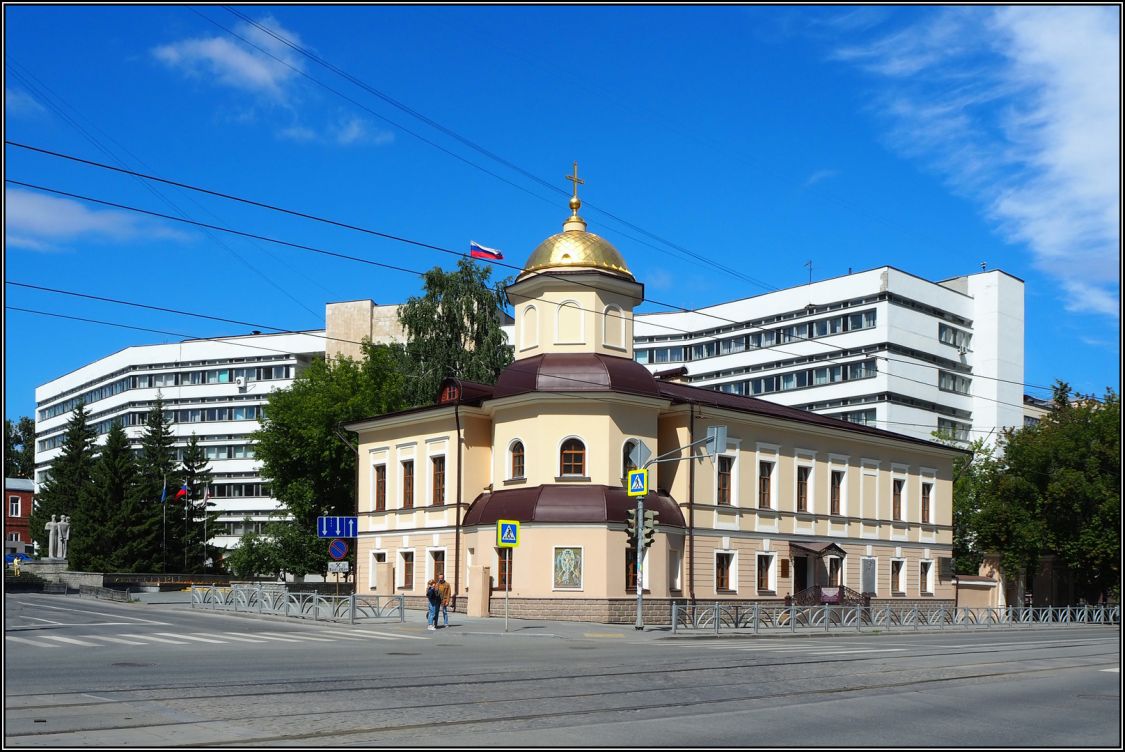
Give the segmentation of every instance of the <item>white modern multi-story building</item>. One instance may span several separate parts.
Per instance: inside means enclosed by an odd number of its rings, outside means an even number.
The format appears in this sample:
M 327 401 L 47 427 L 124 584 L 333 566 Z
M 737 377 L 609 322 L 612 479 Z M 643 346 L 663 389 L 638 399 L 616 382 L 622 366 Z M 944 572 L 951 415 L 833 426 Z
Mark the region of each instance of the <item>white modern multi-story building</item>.
M 635 359 L 652 369 L 691 384 L 761 398 L 924 439 L 939 430 L 965 442 L 981 437 L 992 443 L 1002 428 L 1024 426 L 1024 282 L 1002 271 L 987 271 L 937 282 L 930 282 L 890 266 L 886 266 L 686 312 L 640 314 L 635 317 Z
M 115 419 L 121 421 L 134 447 L 139 448 L 146 418 L 159 393 L 162 398 L 180 460 L 193 432 L 206 455 L 213 475 L 210 492 L 218 517 L 216 527 L 207 531 L 213 545 L 232 549 L 248 526 L 256 530 L 283 512 L 260 474 L 260 464 L 255 458 L 250 435 L 258 429 L 261 411 L 272 391 L 286 388 L 313 357 L 325 354 L 324 331 L 247 335 L 125 348 L 36 388 L 36 484 L 42 484 L 61 448 L 67 423 L 80 400 L 85 406 L 101 443 Z

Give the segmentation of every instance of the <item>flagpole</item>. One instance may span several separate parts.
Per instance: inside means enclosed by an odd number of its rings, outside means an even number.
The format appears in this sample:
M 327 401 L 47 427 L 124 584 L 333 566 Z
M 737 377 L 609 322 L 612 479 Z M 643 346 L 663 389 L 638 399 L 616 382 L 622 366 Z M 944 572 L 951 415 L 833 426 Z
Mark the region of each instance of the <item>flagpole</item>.
M 162 574 L 166 574 L 166 553 L 167 555 L 166 540 L 166 476 L 165 474 L 163 483 L 161 503 L 162 503 Z

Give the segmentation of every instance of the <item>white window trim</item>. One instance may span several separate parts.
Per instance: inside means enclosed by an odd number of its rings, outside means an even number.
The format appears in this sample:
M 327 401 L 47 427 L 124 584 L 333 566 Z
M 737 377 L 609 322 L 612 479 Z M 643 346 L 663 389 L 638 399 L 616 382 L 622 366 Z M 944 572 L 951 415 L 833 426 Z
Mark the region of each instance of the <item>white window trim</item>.
M 911 496 L 909 492 L 910 485 L 909 476 L 909 466 L 895 463 L 891 464 L 891 518 L 893 522 L 908 523 L 911 519 L 909 514 L 910 508 L 910 500 Z M 902 481 L 902 494 L 900 507 L 901 517 L 896 520 L 893 516 L 893 504 L 894 482 L 897 480 Z
M 527 475 L 527 463 L 528 459 L 527 444 L 522 439 L 517 437 L 512 439 L 508 444 L 507 450 L 504 459 L 505 466 L 503 476 L 506 480 L 517 480 L 526 479 Z M 516 476 L 512 475 L 512 451 L 516 443 L 520 443 L 524 449 L 524 476 Z M 561 444 L 560 446 L 560 454 L 561 452 Z
M 606 306 L 603 312 L 603 345 L 608 349 L 623 351 L 627 351 L 626 328 L 626 321 L 623 309 L 615 304 L 611 304 Z M 620 339 L 621 345 L 614 345 L 609 343 L 609 327 L 620 325 Z
M 755 481 L 754 486 L 754 508 L 761 509 L 759 497 L 759 484 L 761 472 L 761 462 L 767 462 L 772 465 L 770 476 L 770 502 L 769 511 L 780 511 L 779 485 L 780 467 L 779 457 L 780 445 L 758 442 L 756 448 L 756 462 L 754 470 Z
M 799 467 L 810 467 L 807 490 L 806 510 L 800 514 L 816 514 L 815 494 L 816 466 L 816 451 L 797 448 L 794 452 L 792 511 L 797 512 L 797 475 Z
M 369 511 L 373 513 L 376 509 L 376 468 L 381 465 L 386 468 L 390 456 L 389 448 L 383 447 L 369 450 Z M 390 474 L 385 471 L 386 485 L 390 485 Z M 389 488 L 385 488 L 385 493 L 389 499 Z M 385 508 L 390 505 L 385 504 Z
M 369 580 L 368 584 L 369 590 L 375 590 L 377 585 L 376 576 L 376 566 L 378 562 L 376 560 L 376 554 L 383 554 L 386 559 L 388 552 L 384 549 L 372 549 L 370 553 L 369 562 Z
M 579 345 L 586 344 L 585 327 L 586 322 L 583 309 L 578 301 L 572 299 L 558 303 L 557 306 L 555 326 L 555 344 L 570 344 Z M 564 308 L 573 308 L 577 313 L 579 317 L 579 326 L 578 339 L 575 341 L 563 341 L 560 337 L 560 323 Z
M 682 592 L 682 580 L 684 553 L 682 549 L 673 547 L 669 547 L 668 552 L 668 586 L 670 591 L 678 592 Z M 644 571 L 647 573 L 648 569 L 646 565 Z
M 840 582 L 838 586 L 843 587 L 847 587 L 847 569 L 846 565 L 847 561 L 846 557 L 835 555 L 829 555 L 825 557 L 826 561 L 836 560 L 840 562 Z M 826 564 L 826 576 L 830 571 L 830 565 Z M 826 587 L 836 587 L 834 586 L 826 583 Z
M 621 462 L 621 476 L 623 479 L 626 475 L 624 449 L 630 442 L 634 442 L 639 445 L 644 443 L 639 437 L 631 436 L 625 438 L 622 442 L 618 454 L 618 456 Z
M 919 584 L 920 594 L 934 594 L 934 580 L 935 564 L 932 559 L 923 558 L 919 560 Z M 921 575 L 923 563 L 929 565 L 927 575 L 924 579 Z
M 563 437 L 558 441 L 555 454 L 556 476 L 560 478 L 567 477 L 573 478 L 586 477 L 590 477 L 590 463 L 591 459 L 588 442 L 581 436 L 576 434 L 572 434 Z M 561 451 L 562 445 L 572 439 L 578 440 L 582 443 L 584 451 L 584 462 L 583 475 L 563 475 L 562 470 L 562 460 Z M 526 460 L 526 444 L 525 446 L 525 462 Z
M 396 479 L 398 492 L 396 495 L 399 510 L 411 511 L 415 510 L 419 507 L 417 491 L 418 465 L 415 456 L 403 456 L 399 455 L 397 465 Z M 405 484 L 403 463 L 412 461 L 414 470 L 413 475 L 413 500 L 412 507 L 408 509 L 405 506 Z
M 585 547 L 582 545 L 567 545 L 554 545 L 551 549 L 550 569 L 552 584 L 552 592 L 580 592 L 584 590 L 586 570 Z M 581 563 L 582 569 L 580 583 L 577 588 L 571 587 L 567 587 L 563 588 L 554 586 L 554 574 L 555 552 L 561 548 L 578 548 L 581 552 Z
M 731 492 L 730 507 L 735 508 L 740 507 L 740 471 L 741 439 L 732 439 L 728 435 L 728 451 L 716 456 L 731 457 L 733 461 L 731 469 Z M 714 505 L 718 506 L 719 496 L 719 463 L 716 457 L 713 472 Z M 733 444 L 733 449 L 729 448 Z
M 738 551 L 731 549 L 716 549 L 713 554 L 712 572 L 717 572 L 717 560 L 719 555 L 723 554 L 727 554 L 731 555 L 729 579 L 729 590 L 720 591 L 717 587 L 717 578 L 713 578 L 713 591 L 717 594 L 738 593 Z
M 936 525 L 937 513 L 936 515 L 938 485 L 936 480 L 937 470 L 933 468 L 924 467 L 920 467 L 918 479 L 918 518 L 919 524 L 931 525 Z M 922 502 L 922 487 L 928 483 L 931 487 L 930 498 L 929 521 L 922 524 L 921 506 Z
M 442 497 L 438 504 L 443 505 L 448 503 L 450 485 L 448 481 L 450 474 L 450 468 L 448 460 L 448 455 L 443 451 L 427 455 L 426 480 L 425 484 L 426 492 L 425 502 L 424 506 L 435 506 L 433 496 L 433 460 L 440 457 L 446 460 L 444 468 L 444 473 L 445 479 Z M 419 506 L 416 502 L 415 507 Z M 415 472 L 417 478 L 417 470 Z
M 831 487 L 832 471 L 843 472 L 840 497 L 840 513 L 834 516 L 849 517 L 849 499 L 848 488 L 849 464 L 850 456 L 829 454 L 828 459 L 828 493 L 826 498 L 828 503 L 826 512 L 831 516 Z
M 755 555 L 755 585 L 757 590 L 757 568 L 759 565 L 759 557 L 768 557 L 769 559 L 767 582 L 767 591 L 777 593 L 777 552 L 767 551 L 758 551 Z
M 403 554 L 409 553 L 414 554 L 413 569 L 413 588 L 417 590 L 418 584 L 417 575 L 417 558 L 415 549 L 411 548 L 405 548 L 396 550 L 395 559 L 397 565 L 395 568 L 395 586 L 396 590 L 401 589 L 405 586 L 405 577 L 406 571 Z
M 441 551 L 445 557 L 447 568 L 449 563 L 448 552 L 446 546 L 430 546 L 426 548 L 425 565 L 426 575 L 424 579 L 425 582 L 436 578 L 434 563 L 432 553 Z
M 521 319 L 520 323 L 521 333 L 521 337 L 520 350 L 523 351 L 537 348 L 539 344 L 538 338 L 539 332 L 538 310 L 534 304 L 529 304 L 524 307 L 521 313 Z M 534 316 L 534 326 L 530 327 L 527 325 L 529 314 Z
M 21 498 L 17 495 L 8 496 L 9 507 L 8 508 L 8 516 L 12 518 L 17 518 L 21 517 L 21 508 L 22 510 Z M 12 512 L 13 501 L 15 505 L 15 511 Z
M 889 574 L 889 582 L 890 594 L 905 594 L 907 582 L 907 560 L 903 557 L 896 556 L 888 558 L 889 566 L 888 572 Z M 893 569 L 895 561 L 901 563 L 900 574 L 900 583 L 895 583 L 893 575 Z M 902 585 L 902 589 L 896 589 L 896 584 Z

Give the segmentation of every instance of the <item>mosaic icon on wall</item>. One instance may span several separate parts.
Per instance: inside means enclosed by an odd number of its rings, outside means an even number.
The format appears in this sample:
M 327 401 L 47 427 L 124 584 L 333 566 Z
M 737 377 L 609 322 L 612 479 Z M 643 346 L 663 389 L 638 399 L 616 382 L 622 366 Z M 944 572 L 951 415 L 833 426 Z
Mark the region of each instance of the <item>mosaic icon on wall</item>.
M 555 547 L 554 552 L 554 588 L 558 589 L 567 588 L 581 589 L 582 585 L 582 549 L 578 547 Z

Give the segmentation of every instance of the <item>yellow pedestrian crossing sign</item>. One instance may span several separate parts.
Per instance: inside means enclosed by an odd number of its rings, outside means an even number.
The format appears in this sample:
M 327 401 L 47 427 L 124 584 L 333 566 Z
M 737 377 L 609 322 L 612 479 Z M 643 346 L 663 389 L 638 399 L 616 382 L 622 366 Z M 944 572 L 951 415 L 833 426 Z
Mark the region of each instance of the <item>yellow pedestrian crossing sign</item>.
M 497 546 L 503 548 L 514 548 L 519 546 L 519 522 L 510 520 L 497 520 Z
M 633 497 L 646 495 L 649 489 L 648 472 L 647 468 L 646 469 L 630 470 L 628 476 L 627 492 L 629 496 Z

